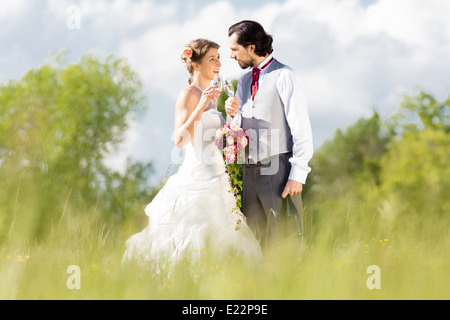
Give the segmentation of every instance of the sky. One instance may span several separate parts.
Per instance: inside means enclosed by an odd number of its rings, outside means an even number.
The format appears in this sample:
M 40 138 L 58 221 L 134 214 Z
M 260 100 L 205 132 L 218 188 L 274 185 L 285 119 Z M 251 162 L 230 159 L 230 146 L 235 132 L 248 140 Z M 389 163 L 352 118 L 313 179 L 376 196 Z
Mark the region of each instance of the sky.
M 225 0 L 77 0 L 0 0 L 0 83 L 5 83 L 10 79 L 19 79 L 30 69 L 39 67 L 50 57 L 66 49 L 68 61 L 76 62 L 82 54 L 89 52 L 104 57 L 112 53 L 127 60 L 143 81 L 147 112 L 141 117 L 131 122 L 123 144 L 106 162 L 113 168 L 121 171 L 128 156 L 135 161 L 153 161 L 155 172 L 153 180 L 162 179 L 176 152 L 173 143 L 174 106 L 178 94 L 187 84 L 188 75 L 179 58 L 186 43 L 195 38 L 210 38 L 221 45 L 222 75 L 238 79 L 244 72 L 230 56 L 227 31 L 232 24 L 245 19 L 257 20 L 274 38 L 274 57 L 292 68 L 304 82 L 316 149 L 334 136 L 336 129 L 344 129 L 362 117 L 370 117 L 374 109 L 386 118 L 397 109 L 403 95 L 417 93 L 420 88 L 444 100 L 450 91 L 450 1 L 446 0 Z

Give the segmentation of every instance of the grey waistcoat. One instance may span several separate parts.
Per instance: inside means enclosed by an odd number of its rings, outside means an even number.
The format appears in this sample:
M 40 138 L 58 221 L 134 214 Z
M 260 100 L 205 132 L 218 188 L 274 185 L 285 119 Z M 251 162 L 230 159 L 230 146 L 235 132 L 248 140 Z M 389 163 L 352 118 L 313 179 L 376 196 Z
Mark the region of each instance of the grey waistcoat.
M 259 82 L 259 88 L 254 101 L 252 99 L 251 90 L 252 72 L 246 73 L 242 79 L 242 91 L 241 95 L 242 101 L 242 128 L 246 131 L 249 136 L 248 159 L 249 163 L 263 162 L 269 158 L 274 156 L 292 151 L 293 145 L 291 131 L 286 119 L 284 106 L 277 89 L 277 82 L 284 65 L 275 60 L 269 65 L 262 82 Z

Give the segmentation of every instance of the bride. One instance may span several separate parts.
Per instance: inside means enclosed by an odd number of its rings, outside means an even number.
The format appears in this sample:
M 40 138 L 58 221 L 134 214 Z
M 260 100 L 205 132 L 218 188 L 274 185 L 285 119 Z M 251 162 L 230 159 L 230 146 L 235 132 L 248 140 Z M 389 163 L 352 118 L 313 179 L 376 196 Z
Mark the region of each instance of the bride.
M 242 257 L 250 262 L 258 260 L 262 257 L 260 246 L 248 226 L 242 213 L 233 210 L 237 204 L 233 194 L 228 192 L 230 188 L 221 151 L 214 144 L 216 131 L 224 125 L 225 121 L 221 113 L 217 111 L 216 102 L 220 94 L 216 87 L 210 86 L 211 82 L 219 72 L 221 66 L 218 43 L 203 39 L 197 39 L 188 44 L 182 54 L 182 60 L 190 74 L 189 85 L 180 94 L 176 104 L 175 117 L 175 145 L 181 149 L 185 148 L 185 158 L 177 173 L 170 177 L 164 186 L 144 211 L 149 219 L 149 224 L 144 230 L 127 240 L 123 261 L 135 260 L 140 264 L 149 264 L 155 266 L 172 266 L 181 261 L 199 261 L 212 252 L 220 257 L 235 256 Z

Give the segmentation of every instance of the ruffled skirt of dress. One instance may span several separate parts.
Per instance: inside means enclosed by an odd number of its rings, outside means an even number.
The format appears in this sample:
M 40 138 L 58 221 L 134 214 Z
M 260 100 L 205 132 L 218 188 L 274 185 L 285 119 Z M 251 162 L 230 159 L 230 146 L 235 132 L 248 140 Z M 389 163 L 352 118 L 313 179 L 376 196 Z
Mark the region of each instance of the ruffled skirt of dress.
M 198 161 L 193 152 L 187 152 L 185 159 L 178 172 L 169 178 L 164 186 L 147 207 L 145 211 L 149 218 L 149 225 L 141 232 L 132 236 L 126 243 L 126 249 L 122 262 L 133 260 L 142 265 L 150 265 L 159 268 L 165 266 L 174 266 L 181 261 L 199 261 L 204 255 L 213 253 L 217 258 L 232 257 L 241 257 L 250 262 L 258 262 L 262 257 L 261 248 L 247 224 L 244 217 L 240 211 L 235 212 L 236 202 L 234 196 L 228 191 L 230 187 L 223 160 L 219 153 L 209 165 Z

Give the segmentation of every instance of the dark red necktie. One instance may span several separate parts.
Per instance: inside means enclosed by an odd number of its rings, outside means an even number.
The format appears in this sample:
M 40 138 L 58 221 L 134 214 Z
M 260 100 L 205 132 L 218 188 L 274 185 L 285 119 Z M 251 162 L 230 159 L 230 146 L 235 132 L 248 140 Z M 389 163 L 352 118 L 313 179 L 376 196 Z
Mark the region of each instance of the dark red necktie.
M 266 68 L 274 59 L 275 58 L 271 58 L 261 69 L 257 68 L 254 68 L 252 72 L 252 84 L 251 86 L 252 98 L 254 101 L 257 91 L 258 93 L 259 86 L 258 81 L 259 83 L 259 78 L 260 72 Z

